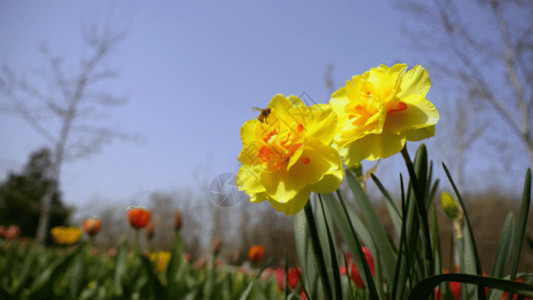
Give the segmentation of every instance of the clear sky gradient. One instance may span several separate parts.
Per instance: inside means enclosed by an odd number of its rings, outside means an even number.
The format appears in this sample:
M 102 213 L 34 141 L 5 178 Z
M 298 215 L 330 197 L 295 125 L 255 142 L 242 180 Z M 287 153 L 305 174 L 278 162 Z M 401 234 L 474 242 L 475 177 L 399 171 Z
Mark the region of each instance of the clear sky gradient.
M 65 202 L 71 204 L 85 203 L 98 195 L 110 200 L 127 198 L 138 192 L 174 189 L 195 183 L 192 174 L 196 169 L 206 173 L 202 176 L 208 179 L 225 172 L 237 172 L 239 166 L 237 157 L 241 149 L 240 128 L 246 120 L 257 117 L 257 113 L 251 110 L 252 106 L 264 107 L 276 93 L 300 95 L 305 92 L 318 103 L 327 103 L 329 94 L 323 79 L 327 64 L 335 65 L 333 77 L 337 89 L 349 78 L 379 64 L 407 63 L 410 67 L 419 63 L 418 54 L 403 46 L 406 39 L 401 28 L 406 16 L 394 9 L 389 1 L 218 1 L 114 1 L 112 6 L 108 1 L 4 1 L 0 2 L 0 58 L 22 74 L 44 64 L 37 51 L 39 45 L 45 41 L 53 53 L 64 54 L 74 68 L 78 58 L 84 53 L 80 36 L 80 24 L 100 19 L 110 10 L 130 27 L 130 33 L 110 61 L 121 73 L 112 83 L 109 92 L 128 96 L 128 104 L 110 111 L 108 123 L 126 132 L 142 135 L 143 139 L 138 142 L 117 141 L 92 157 L 64 165 L 61 184 Z M 0 176 L 4 178 L 10 170 L 18 172 L 31 153 L 45 142 L 19 119 L 0 113 Z

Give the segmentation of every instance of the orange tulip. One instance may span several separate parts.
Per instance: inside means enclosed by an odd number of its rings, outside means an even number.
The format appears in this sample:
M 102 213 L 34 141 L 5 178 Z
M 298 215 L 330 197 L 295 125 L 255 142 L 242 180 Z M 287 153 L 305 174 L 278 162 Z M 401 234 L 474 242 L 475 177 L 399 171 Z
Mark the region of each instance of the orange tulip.
M 252 245 L 254 246 L 250 247 L 248 255 L 250 262 L 255 263 L 259 262 L 263 260 L 265 255 L 265 250 L 263 246 L 259 245 Z
M 138 229 L 144 228 L 149 222 L 151 217 L 151 212 L 142 208 L 133 208 L 128 211 L 128 212 L 127 216 L 130 224 L 133 228 Z
M 101 228 L 101 223 L 100 219 L 96 218 L 87 218 L 83 223 L 83 227 L 86 233 L 90 236 L 94 236 L 99 233 L 99 232 Z

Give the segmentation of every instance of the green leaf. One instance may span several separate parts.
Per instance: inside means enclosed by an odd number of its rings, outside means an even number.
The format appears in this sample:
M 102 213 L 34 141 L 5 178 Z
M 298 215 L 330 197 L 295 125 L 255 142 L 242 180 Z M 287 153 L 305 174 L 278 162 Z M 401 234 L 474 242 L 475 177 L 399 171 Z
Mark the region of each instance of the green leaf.
M 516 223 L 513 213 L 509 212 L 506 218 L 503 226 L 502 231 L 498 245 L 494 264 L 493 269 L 491 273 L 493 277 L 502 278 L 504 277 L 506 266 L 509 260 L 512 248 L 512 241 L 515 235 L 514 235 Z
M 73 259 L 82 252 L 82 247 L 78 247 L 75 251 L 73 251 L 67 255 L 61 256 L 55 261 L 51 264 L 35 278 L 30 287 L 29 292 L 26 296 L 30 299 L 46 299 L 52 297 L 52 288 L 56 279 L 63 275 L 66 270 Z
M 333 222 L 331 219 L 331 213 L 324 207 L 322 195 L 318 194 L 319 201 L 317 201 L 317 226 L 319 228 L 319 233 L 321 240 L 321 244 L 324 249 L 324 256 L 326 264 L 326 269 L 331 286 L 334 287 L 333 291 L 335 300 L 336 299 L 342 300 L 342 289 L 340 275 L 340 270 L 337 259 L 337 251 L 336 246 L 333 240 L 333 236 L 330 228 L 333 228 Z
M 397 234 L 399 237 L 401 233 L 402 223 L 402 219 L 399 207 L 390 194 L 375 175 L 371 173 L 371 177 L 385 198 L 388 211 L 392 222 L 395 228 Z
M 316 297 L 318 290 L 318 267 L 314 259 L 315 255 L 309 239 L 309 231 L 307 223 L 305 219 L 305 213 L 302 209 L 294 218 L 294 229 L 296 249 L 304 278 L 304 284 L 311 297 Z
M 325 293 L 326 299 L 333 299 L 333 292 L 328 275 L 324 253 L 320 240 L 318 228 L 315 220 L 311 204 L 309 201 L 304 208 L 309 233 L 312 246 L 316 255 L 313 259 L 317 262 L 318 268 L 318 274 L 320 279 Z
M 531 196 L 531 171 L 528 167 L 525 180 L 519 219 L 518 220 L 518 225 L 516 233 L 514 237 L 513 242 L 514 255 L 512 259 L 511 266 L 511 279 L 514 280 L 516 279 L 516 275 L 520 258 L 521 251 L 524 239 L 527 222 L 529 211 Z
M 381 221 L 367 195 L 364 191 L 360 183 L 352 172 L 346 169 L 346 179 L 353 193 L 358 206 L 364 219 L 368 229 L 376 246 L 380 251 L 381 266 L 384 266 L 384 274 L 387 281 L 391 283 L 394 276 L 394 268 L 397 258 L 395 249 Z
M 141 254 L 138 254 L 144 268 L 146 274 L 148 278 L 150 294 L 153 296 L 152 299 L 159 299 L 163 300 L 168 299 L 167 289 L 161 283 L 154 272 L 154 270 L 149 258 Z
M 339 197 L 339 201 L 341 205 L 343 212 L 339 217 L 342 215 L 346 218 L 350 229 L 350 233 L 345 239 L 346 242 L 354 260 L 355 265 L 363 276 L 362 277 L 368 289 L 369 294 L 372 299 L 379 299 L 378 292 L 376 288 L 376 284 L 372 275 L 366 259 L 363 253 L 361 243 L 360 243 L 355 229 L 348 213 L 347 207 L 341 193 L 337 190 L 337 194 Z M 379 256 L 375 258 L 379 260 Z M 371 247 L 373 245 L 367 245 Z
M 481 276 L 483 272 L 480 261 L 479 254 L 472 229 L 472 227 L 466 209 L 463 199 L 456 186 L 448 170 L 448 169 L 444 163 L 442 163 L 445 172 L 463 209 L 464 217 L 466 221 L 466 227 L 468 232 L 465 232 L 465 236 L 468 236 L 468 240 L 465 239 L 465 247 L 471 247 L 471 249 L 465 249 L 465 251 L 470 250 L 472 251 L 470 252 L 474 257 L 476 269 L 476 273 Z M 478 287 L 478 297 L 480 300 L 485 298 L 485 292 L 482 287 Z
M 484 287 L 499 289 L 529 297 L 533 297 L 533 285 L 495 278 L 476 275 L 454 273 L 449 274 L 441 274 L 426 278 L 420 281 L 414 288 L 408 298 L 410 300 L 428 299 L 432 294 L 435 287 L 443 282 L 450 281 L 473 284 L 477 285 L 480 289 L 484 290 Z
M 126 240 L 122 238 L 115 261 L 115 266 L 113 279 L 113 294 L 119 297 L 124 296 L 124 289 L 122 281 L 126 274 L 127 258 L 127 251 Z

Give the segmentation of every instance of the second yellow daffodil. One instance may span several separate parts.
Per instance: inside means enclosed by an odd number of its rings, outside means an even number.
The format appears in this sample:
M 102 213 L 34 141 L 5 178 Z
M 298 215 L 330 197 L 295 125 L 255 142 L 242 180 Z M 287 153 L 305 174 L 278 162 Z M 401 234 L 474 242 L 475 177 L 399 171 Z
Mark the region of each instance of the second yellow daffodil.
M 244 190 L 250 197 L 251 202 L 260 202 L 268 200 L 275 209 L 288 215 L 297 213 L 302 209 L 309 199 L 311 192 L 324 193 L 334 192 L 339 186 L 344 176 L 344 172 L 339 154 L 331 145 L 337 126 L 337 118 L 328 104 L 318 104 L 307 107 L 302 100 L 295 96 L 286 97 L 280 94 L 273 97 L 268 107 L 268 114 L 262 114 L 261 118 L 246 121 L 241 129 L 241 136 L 243 148 L 238 158 L 242 165 L 237 176 L 236 183 L 240 190 Z
M 434 136 L 435 125 L 439 119 L 439 114 L 434 105 L 426 99 L 426 95 L 431 85 L 427 70 L 418 65 L 408 71 L 406 64 L 397 64 L 391 67 L 381 65 L 377 68 L 373 68 L 362 75 L 355 76 L 331 96 L 330 102 L 338 118 L 337 134 L 335 138 L 335 144 L 348 167 L 357 166 L 363 159 L 374 160 L 381 158 L 386 158 L 401 151 L 407 141 L 417 141 Z

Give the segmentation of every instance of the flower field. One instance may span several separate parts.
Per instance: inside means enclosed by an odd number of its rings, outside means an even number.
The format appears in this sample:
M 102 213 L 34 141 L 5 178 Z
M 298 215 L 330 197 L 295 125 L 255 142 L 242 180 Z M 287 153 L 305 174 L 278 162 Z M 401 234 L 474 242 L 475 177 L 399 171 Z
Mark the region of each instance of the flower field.
M 483 270 L 476 240 L 476 228 L 472 227 L 463 197 L 444 162 L 441 166 L 432 165 L 426 145 L 420 144 L 413 158 L 407 151 L 406 143 L 422 141 L 435 135 L 440 113 L 426 97 L 431 85 L 427 70 L 419 65 L 409 69 L 403 63 L 389 67 L 383 65 L 351 78 L 346 85 L 332 94 L 329 104 L 308 105 L 296 96 L 275 95 L 257 119 L 247 120 L 241 128 L 242 150 L 239 156 L 241 166 L 236 179 L 237 187 L 248 194 L 252 203 L 267 201 L 271 207 L 293 219 L 298 262 L 291 262 L 285 257 L 283 265 L 274 265 L 261 245 L 253 245 L 248 252 L 248 267 L 223 265 L 218 259 L 222 244 L 219 239 L 213 240 L 210 259 L 191 262 L 180 237 L 182 212 L 176 211 L 174 223 L 174 245 L 171 251 L 147 251 L 139 247 L 139 235 L 153 236 L 152 212 L 142 207 L 131 207 L 125 216 L 135 234 L 131 248 L 124 238 L 116 251 L 103 254 L 92 252 L 92 244 L 102 225 L 98 218 L 87 219 L 82 226 L 87 238 L 80 242 L 83 229 L 76 227 L 55 227 L 50 231 L 58 247 L 46 248 L 17 237 L 16 229 L 3 229 L 0 247 L 0 298 L 5 299 L 352 299 L 533 299 L 533 273 L 519 271 L 533 266 L 522 266 L 521 253 L 525 240 L 531 197 L 531 171 L 526 169 L 519 215 L 507 211 L 504 226 L 493 231 L 500 237 L 492 270 Z M 406 169 L 397 171 L 400 191 L 391 192 L 373 173 L 363 171 L 362 161 L 384 159 L 394 155 L 402 155 Z M 453 227 L 451 264 L 444 266 L 437 208 L 441 207 Z M 387 231 L 364 187 L 372 182 L 383 194 L 393 229 Z M 433 177 L 433 169 L 442 167 L 447 178 L 440 180 Z M 445 185 L 450 192 L 439 192 L 439 185 Z M 341 182 L 346 182 L 349 190 L 340 189 Z

